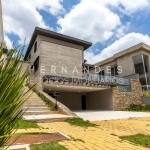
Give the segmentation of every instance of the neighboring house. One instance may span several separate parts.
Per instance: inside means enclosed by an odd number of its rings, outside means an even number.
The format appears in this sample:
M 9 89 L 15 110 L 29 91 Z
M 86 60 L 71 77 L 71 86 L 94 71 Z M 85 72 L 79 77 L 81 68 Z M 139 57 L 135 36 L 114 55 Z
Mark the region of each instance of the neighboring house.
M 115 55 L 111 58 L 101 62 L 94 65 L 90 65 L 85 63 L 84 56 L 84 51 L 92 45 L 92 43 L 50 31 L 40 28 L 36 28 L 33 34 L 26 53 L 24 60 L 29 62 L 32 71 L 30 81 L 30 85 L 32 85 L 36 82 L 38 82 L 35 88 L 36 91 L 43 91 L 47 93 L 52 96 L 55 91 L 59 91 L 60 93 L 58 100 L 72 110 L 121 110 L 125 108 L 132 103 L 141 103 L 141 85 L 140 87 L 138 72 L 134 72 L 133 64 L 130 64 L 130 57 L 135 56 L 139 54 L 143 54 L 148 55 L 146 51 L 150 48 L 144 44 L 140 44 L 128 50 L 126 50 Z M 117 65 L 123 65 L 123 71 L 120 75 L 116 74 L 117 69 Z M 106 73 L 105 69 L 106 65 L 111 65 L 111 75 Z M 105 71 L 101 70 L 98 74 L 94 72 L 96 66 L 100 66 Z M 135 67 L 138 61 L 135 60 Z M 132 66 L 133 71 L 128 67 Z M 128 58 L 126 63 L 126 57 Z M 127 67 L 127 71 L 124 71 Z M 126 56 L 126 51 L 128 53 Z
M 102 74 L 106 76 L 111 76 L 131 78 L 136 74 L 138 74 L 142 89 L 145 90 L 150 90 L 150 46 L 147 45 L 143 43 L 139 43 L 141 44 L 136 45 L 125 50 L 115 54 L 111 57 L 100 62 L 94 65 L 100 67 L 102 71 L 99 72 L 100 76 Z M 117 71 L 118 71 L 117 67 L 122 67 L 122 73 L 118 74 Z M 107 73 L 107 66 L 110 66 L 111 70 L 111 73 Z

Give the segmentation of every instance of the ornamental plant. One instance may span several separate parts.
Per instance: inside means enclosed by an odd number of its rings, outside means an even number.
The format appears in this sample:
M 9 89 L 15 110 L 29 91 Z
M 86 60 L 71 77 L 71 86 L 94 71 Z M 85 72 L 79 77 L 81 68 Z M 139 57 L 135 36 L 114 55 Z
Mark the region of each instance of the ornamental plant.
M 25 86 L 27 83 L 28 78 L 29 80 L 29 72 L 25 68 L 27 67 L 23 67 L 28 63 L 23 63 L 25 62 L 21 61 L 23 58 L 23 50 L 21 47 L 20 51 L 18 48 L 10 49 L 8 53 L 6 58 L 2 57 L 4 56 L 3 50 L 4 49 L 0 48 L 0 147 L 3 147 L 7 142 L 10 137 L 14 135 L 17 129 L 13 128 L 17 125 L 17 121 L 22 117 L 23 113 L 21 107 L 24 102 L 31 92 L 32 87 L 29 90 L 25 91 Z

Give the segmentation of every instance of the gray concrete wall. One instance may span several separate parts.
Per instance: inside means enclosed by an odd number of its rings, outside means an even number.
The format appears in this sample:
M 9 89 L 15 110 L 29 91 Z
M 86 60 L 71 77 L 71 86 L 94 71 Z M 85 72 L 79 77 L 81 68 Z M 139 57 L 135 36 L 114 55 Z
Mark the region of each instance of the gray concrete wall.
M 81 93 L 77 92 L 79 93 L 75 92 L 61 92 L 59 97 L 58 98 L 59 103 L 60 102 L 69 108 L 69 109 L 74 110 L 82 110 L 81 99 L 81 95 L 85 95 L 85 93 Z
M 142 99 L 142 104 L 145 104 L 150 105 L 150 98 L 148 97 L 141 96 L 143 97 L 141 97 Z
M 112 90 L 110 89 L 106 90 L 102 90 L 100 91 L 87 93 L 87 109 L 90 110 L 113 110 L 112 95 Z
M 138 49 L 140 50 L 134 52 L 134 51 L 131 53 L 127 53 L 129 54 L 120 57 L 115 60 L 117 61 L 113 61 L 108 63 L 106 61 L 106 64 L 98 66 L 102 69 L 104 69 L 105 73 L 106 76 L 110 76 L 109 75 L 107 72 L 107 66 L 111 66 L 112 65 L 117 64 L 117 65 L 122 67 L 122 73 L 118 75 L 120 76 L 118 77 L 122 77 L 130 75 L 135 74 L 134 64 L 133 59 L 133 57 L 141 54 L 145 54 L 145 55 L 149 56 L 149 70 L 150 68 L 150 53 L 141 49 L 142 50 Z M 95 71 L 96 70 L 91 70 L 90 73 L 94 73 Z
M 41 60 L 41 65 L 44 66 L 45 70 L 45 73 L 42 74 L 49 75 L 68 77 L 77 77 L 81 78 L 82 76 L 82 50 L 74 48 L 67 46 L 57 44 L 43 41 L 42 42 L 40 47 L 42 47 Z M 62 66 L 66 71 L 66 72 L 62 70 Z M 54 70 L 56 71 L 52 71 L 52 68 L 56 69 Z M 74 69 L 77 69 L 75 72 Z
M 39 56 L 39 68 L 36 72 L 31 74 L 31 78 L 30 79 L 31 83 L 30 86 L 32 86 L 35 82 L 39 81 L 40 82 L 44 75 L 52 75 L 68 77 L 77 77 L 81 78 L 82 76 L 82 67 L 83 51 L 83 47 L 78 45 L 73 44 L 58 40 L 42 36 L 38 35 L 35 41 L 29 54 L 30 55 L 31 53 L 30 66 L 30 67 L 33 65 L 37 57 Z M 43 89 L 43 85 L 41 84 L 37 84 L 35 88 L 36 91 L 42 91 Z M 54 66 L 56 67 L 56 74 L 51 71 L 51 67 Z M 37 40 L 37 50 L 38 51 L 34 52 L 34 45 Z M 67 70 L 67 73 L 65 73 L 65 70 L 62 74 L 62 67 Z M 76 72 L 73 73 L 74 68 L 77 69 L 78 73 Z

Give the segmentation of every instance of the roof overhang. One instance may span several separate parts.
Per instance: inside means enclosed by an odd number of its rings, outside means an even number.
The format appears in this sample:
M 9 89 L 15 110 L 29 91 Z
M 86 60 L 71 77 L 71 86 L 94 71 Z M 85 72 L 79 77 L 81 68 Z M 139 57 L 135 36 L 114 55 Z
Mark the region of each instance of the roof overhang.
M 93 43 L 89 42 L 75 38 L 65 35 L 58 33 L 48 30 L 37 27 L 36 27 L 33 33 L 29 44 L 25 55 L 24 60 L 26 60 L 28 55 L 29 54 L 33 44 L 37 36 L 40 35 L 47 37 L 52 38 L 63 41 L 74 44 L 78 45 L 83 46 L 84 50 L 85 50 L 91 46 L 93 45 L 91 44 Z

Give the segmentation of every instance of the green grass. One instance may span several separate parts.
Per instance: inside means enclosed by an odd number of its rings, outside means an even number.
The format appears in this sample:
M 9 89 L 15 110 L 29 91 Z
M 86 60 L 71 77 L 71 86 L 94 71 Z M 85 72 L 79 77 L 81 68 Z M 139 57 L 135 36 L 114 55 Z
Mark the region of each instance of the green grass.
M 21 129 L 34 128 L 39 128 L 39 125 L 38 127 L 37 123 L 30 121 L 28 121 L 20 119 L 15 127 L 15 129 Z
M 146 147 L 150 148 L 150 136 L 149 135 L 139 134 L 135 134 L 137 135 L 123 136 L 118 137 L 122 139 L 122 140 L 126 140 L 132 143 L 140 145 Z
M 31 150 L 69 150 L 63 146 L 62 146 L 56 142 L 49 142 L 49 143 L 35 144 L 31 144 L 30 147 Z
M 71 119 L 66 119 L 66 122 L 70 123 L 69 124 L 83 127 L 92 127 L 99 126 L 95 124 L 88 121 L 89 120 L 85 121 L 81 118 L 73 118 Z
M 45 96 L 41 93 L 40 92 L 36 94 L 44 101 L 42 102 L 46 102 L 44 103 L 49 107 L 51 111 L 56 111 L 57 110 L 51 101 Z

